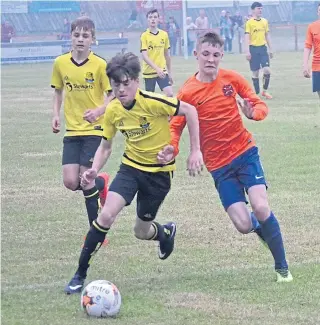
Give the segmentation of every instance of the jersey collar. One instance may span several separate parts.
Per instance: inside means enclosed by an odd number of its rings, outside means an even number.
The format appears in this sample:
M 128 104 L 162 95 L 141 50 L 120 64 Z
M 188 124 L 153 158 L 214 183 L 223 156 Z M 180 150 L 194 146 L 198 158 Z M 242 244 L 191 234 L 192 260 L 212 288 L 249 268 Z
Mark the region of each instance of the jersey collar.
M 150 34 L 154 35 L 158 35 L 159 33 L 159 28 L 157 32 L 158 33 L 152 33 L 150 29 L 148 27 L 147 30 Z
M 73 59 L 72 54 L 72 50 L 70 53 L 70 59 L 72 63 L 78 67 L 80 67 L 87 63 L 91 57 L 92 57 L 93 53 L 94 52 L 90 51 L 89 55 L 85 60 L 80 63 L 77 62 Z

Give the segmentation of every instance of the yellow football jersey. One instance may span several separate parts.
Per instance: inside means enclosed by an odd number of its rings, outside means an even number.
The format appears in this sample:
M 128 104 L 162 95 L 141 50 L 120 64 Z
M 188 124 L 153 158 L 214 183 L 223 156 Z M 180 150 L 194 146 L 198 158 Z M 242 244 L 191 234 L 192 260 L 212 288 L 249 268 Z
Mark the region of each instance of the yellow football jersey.
M 165 58 L 164 51 L 169 49 L 170 45 L 168 35 L 165 31 L 158 29 L 158 33 L 154 34 L 148 29 L 142 33 L 140 40 L 141 44 L 140 52 L 147 51 L 148 57 L 160 68 L 166 73 L 166 62 Z M 143 60 L 142 69 L 142 73 L 144 78 L 152 78 L 157 77 L 157 72 L 144 61 Z
M 262 46 L 266 44 L 266 35 L 269 31 L 269 25 L 267 19 L 263 18 L 259 19 L 259 20 L 252 18 L 246 22 L 245 29 L 245 33 L 249 34 L 250 36 L 250 45 L 255 46 Z
M 107 140 L 111 140 L 115 135 L 118 129 L 125 137 L 126 141 L 125 150 L 122 161 L 125 164 L 141 170 L 150 172 L 171 171 L 175 170 L 175 160 L 172 161 L 165 165 L 157 163 L 157 153 L 164 147 L 170 143 L 171 139 L 168 116 L 173 116 L 177 114 L 179 110 L 180 102 L 177 98 L 169 98 L 160 94 L 138 90 L 135 99 L 131 107 L 123 107 L 118 99 L 112 100 L 107 107 L 104 118 L 103 129 L 103 137 Z
M 79 64 L 73 60 L 71 52 L 59 56 L 55 59 L 53 69 L 51 83 L 51 87 L 58 89 L 64 89 L 64 114 L 66 126 L 66 136 L 89 135 L 102 135 L 103 114 L 95 123 L 90 123 L 84 120 L 83 117 L 85 111 L 100 106 L 104 103 L 104 93 L 112 90 L 106 72 L 107 63 L 104 59 L 91 52 L 86 60 Z

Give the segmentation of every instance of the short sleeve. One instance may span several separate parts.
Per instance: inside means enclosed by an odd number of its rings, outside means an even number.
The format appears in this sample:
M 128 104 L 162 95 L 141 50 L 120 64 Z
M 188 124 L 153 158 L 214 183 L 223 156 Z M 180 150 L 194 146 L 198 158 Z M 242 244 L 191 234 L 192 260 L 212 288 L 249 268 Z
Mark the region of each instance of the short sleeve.
M 148 47 L 147 41 L 147 37 L 146 33 L 142 33 L 141 37 L 140 38 L 140 52 L 145 51 L 147 51 Z
M 105 92 L 109 92 L 112 91 L 112 90 L 109 79 L 106 72 L 107 64 L 106 64 L 101 67 L 101 85 L 103 89 Z
M 266 22 L 266 32 L 267 34 L 270 30 L 269 29 L 269 24 L 267 19 Z
M 64 87 L 63 80 L 60 73 L 59 65 L 58 60 L 55 60 L 54 62 L 52 75 L 51 80 L 51 86 L 52 88 L 61 89 Z
M 250 21 L 248 20 L 245 24 L 245 33 L 250 34 Z
M 311 30 L 311 26 L 310 24 L 307 30 L 305 44 L 305 48 L 312 49 L 313 43 L 313 36 Z
M 166 50 L 170 49 L 170 43 L 169 38 L 167 33 L 166 32 L 165 43 L 165 48 Z
M 117 131 L 117 130 L 113 122 L 113 114 L 111 105 L 109 104 L 106 109 L 105 111 L 103 125 L 103 138 L 106 140 L 111 140 L 115 135 Z

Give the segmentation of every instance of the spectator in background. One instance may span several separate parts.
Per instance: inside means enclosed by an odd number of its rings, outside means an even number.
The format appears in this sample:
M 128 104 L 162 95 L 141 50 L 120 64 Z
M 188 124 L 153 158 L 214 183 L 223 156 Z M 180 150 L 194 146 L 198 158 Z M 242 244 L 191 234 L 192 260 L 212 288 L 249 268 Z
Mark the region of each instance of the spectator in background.
M 233 23 L 233 30 L 239 34 L 240 42 L 241 44 L 243 40 L 244 30 L 244 25 L 243 18 L 240 12 L 241 11 L 236 11 L 235 15 L 231 17 L 231 19 Z
M 169 21 L 167 24 L 166 29 L 169 37 L 170 47 L 170 54 L 171 56 L 175 56 L 176 54 L 176 50 L 178 38 L 180 35 L 180 28 L 176 21 L 175 21 L 174 17 L 169 17 Z
M 68 19 L 66 18 L 64 18 L 63 28 L 62 30 L 62 34 L 58 35 L 58 39 L 63 40 L 70 40 L 71 38 L 71 25 Z
M 4 43 L 11 43 L 12 41 L 13 36 L 15 35 L 15 31 L 13 26 L 8 22 L 10 21 L 5 20 L 4 23 L 1 24 L 1 42 Z
M 134 28 L 140 28 L 142 27 L 140 23 L 137 19 L 138 14 L 137 10 L 133 9 L 129 18 L 129 26 L 127 28 L 129 29 L 133 27 Z
M 188 56 L 191 56 L 193 52 L 194 48 L 195 42 L 197 39 L 197 27 L 193 22 L 191 17 L 187 17 L 186 20 L 187 38 Z
M 164 19 L 162 15 L 159 15 L 159 18 L 158 29 L 162 29 L 162 30 L 166 31 L 166 27 L 167 27 L 164 21 Z
M 224 51 L 227 52 L 232 53 L 232 48 L 233 30 L 233 25 L 232 21 L 230 17 L 230 12 L 226 12 L 225 10 L 222 10 L 220 18 L 220 34 L 221 36 L 224 40 Z
M 209 22 L 204 9 L 201 9 L 200 12 L 200 16 L 196 19 L 195 23 L 198 29 L 203 30 L 208 30 L 209 28 Z

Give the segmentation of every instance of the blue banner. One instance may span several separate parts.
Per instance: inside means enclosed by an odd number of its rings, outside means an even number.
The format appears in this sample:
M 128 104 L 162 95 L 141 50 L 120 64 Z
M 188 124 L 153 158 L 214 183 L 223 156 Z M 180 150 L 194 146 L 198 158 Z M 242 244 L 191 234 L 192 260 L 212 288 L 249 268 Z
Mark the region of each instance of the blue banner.
M 28 4 L 28 10 L 30 13 L 49 12 L 80 12 L 81 10 L 79 1 L 30 1 Z

